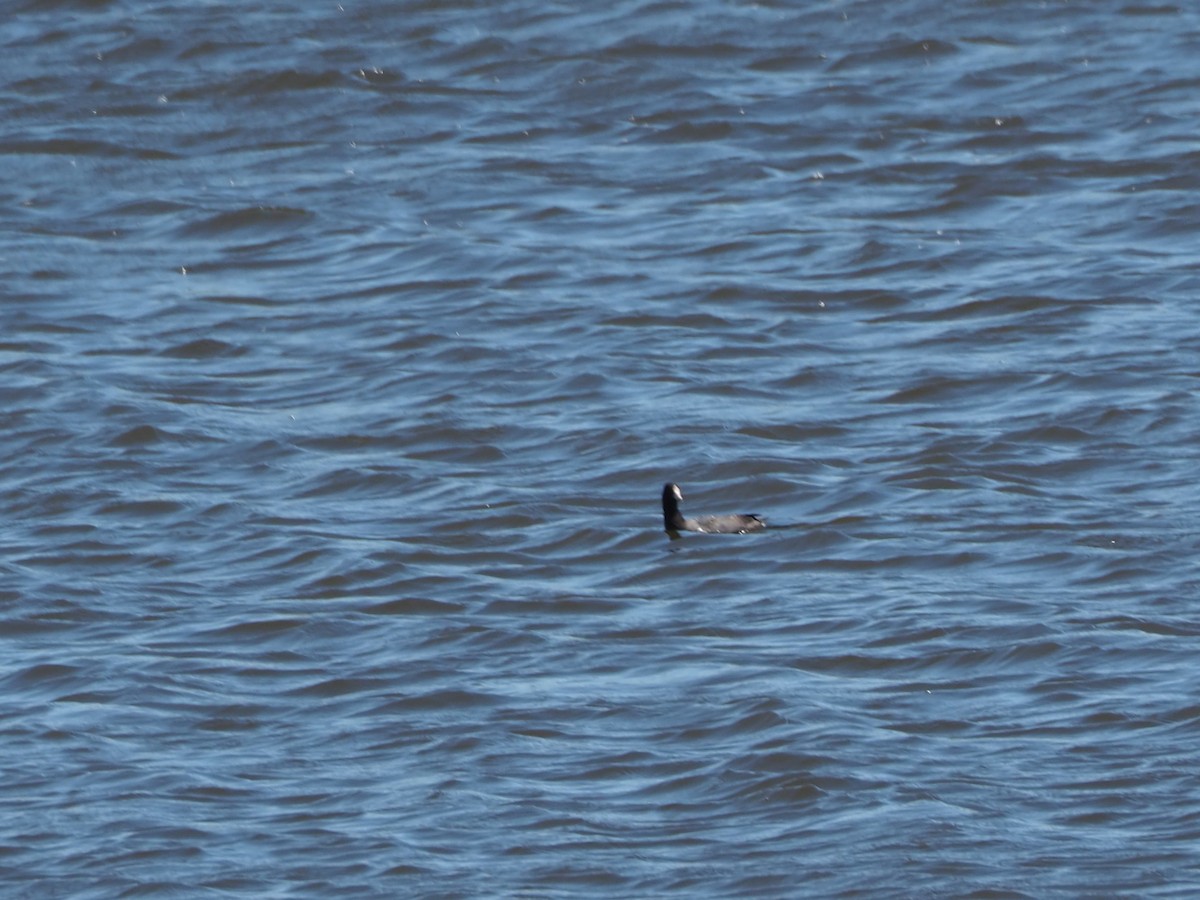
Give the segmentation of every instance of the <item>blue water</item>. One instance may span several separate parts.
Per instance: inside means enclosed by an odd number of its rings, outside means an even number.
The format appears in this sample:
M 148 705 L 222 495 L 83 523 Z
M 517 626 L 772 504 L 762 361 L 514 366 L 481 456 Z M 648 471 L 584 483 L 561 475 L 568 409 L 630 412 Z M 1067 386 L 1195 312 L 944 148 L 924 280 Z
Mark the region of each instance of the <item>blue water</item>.
M 1185 5 L 1115 2 L 624 2 L 604 7 L 535 3 L 61 2 L 17 4 L 0 34 L 0 814 L 0 892 L 9 897 L 1190 896 L 1200 889 L 1200 587 L 1197 204 L 1200 13 Z M 760 535 L 665 535 L 658 500 L 665 481 L 683 485 L 685 513 L 758 512 L 775 526 Z

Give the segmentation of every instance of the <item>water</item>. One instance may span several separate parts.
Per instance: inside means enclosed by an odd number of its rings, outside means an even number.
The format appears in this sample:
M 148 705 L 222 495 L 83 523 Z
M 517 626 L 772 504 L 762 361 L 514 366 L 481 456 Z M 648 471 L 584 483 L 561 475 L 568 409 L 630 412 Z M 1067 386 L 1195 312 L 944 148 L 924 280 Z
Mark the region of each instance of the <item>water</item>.
M 0 884 L 9 897 L 215 896 L 1183 896 L 1200 889 L 1197 455 L 1197 89 L 1200 15 L 1185 4 L 1034 2 L 621 3 L 601 8 L 541 4 L 65 2 L 20 4 L 0 27 L 0 286 L 0 768 Z M 758 535 L 666 538 L 657 502 L 665 480 L 683 484 L 686 512 L 757 512 L 781 527 Z

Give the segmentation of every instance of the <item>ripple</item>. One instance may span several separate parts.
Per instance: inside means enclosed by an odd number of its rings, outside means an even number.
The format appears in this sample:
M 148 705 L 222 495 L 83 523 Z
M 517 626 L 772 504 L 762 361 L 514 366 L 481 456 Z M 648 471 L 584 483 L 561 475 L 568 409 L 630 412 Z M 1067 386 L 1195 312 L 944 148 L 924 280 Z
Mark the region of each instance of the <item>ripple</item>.
M 799 882 L 815 894 L 1185 894 L 1198 803 L 1187 742 L 1199 720 L 1192 686 L 1195 573 L 1194 287 L 1190 47 L 1178 8 L 953 8 L 932 19 L 911 1 L 874 8 L 632 3 L 610 9 L 431 3 L 243 11 L 172 4 L 132 18 L 110 3 L 25 4 L 0 71 L 5 156 L 2 459 L 5 820 L 0 835 L 11 890 L 99 896 L 191 892 L 466 895 L 784 896 Z M 755 536 L 664 535 L 657 493 L 677 479 L 707 510 L 761 510 L 775 527 Z

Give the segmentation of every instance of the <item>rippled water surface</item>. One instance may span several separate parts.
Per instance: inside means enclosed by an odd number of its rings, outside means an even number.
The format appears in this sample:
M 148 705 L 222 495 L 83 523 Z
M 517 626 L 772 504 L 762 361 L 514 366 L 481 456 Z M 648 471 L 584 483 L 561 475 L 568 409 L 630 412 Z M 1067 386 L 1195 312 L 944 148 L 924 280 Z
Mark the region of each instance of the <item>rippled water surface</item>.
M 616 2 L 58 2 L 17 2 L 0 31 L 0 775 L 0 890 L 13 897 L 1186 896 L 1200 890 L 1200 646 L 1197 449 L 1200 13 L 1192 5 L 1133 2 Z M 664 481 L 683 485 L 686 512 L 759 512 L 778 527 L 756 535 L 666 537 L 658 501 Z

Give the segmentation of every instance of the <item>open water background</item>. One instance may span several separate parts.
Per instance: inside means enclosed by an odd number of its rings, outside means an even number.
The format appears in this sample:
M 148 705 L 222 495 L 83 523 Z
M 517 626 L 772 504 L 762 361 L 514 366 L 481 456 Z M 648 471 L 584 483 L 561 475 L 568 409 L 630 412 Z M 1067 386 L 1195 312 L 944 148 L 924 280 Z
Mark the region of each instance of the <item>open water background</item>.
M 0 892 L 12 897 L 1185 896 L 1200 892 L 1200 413 L 1194 396 L 1200 371 L 1200 7 L 1156 0 L 722 2 L 718 0 L 193 3 L 10 2 L 0 30 Z M 657 502 L 665 480 L 683 484 L 686 512 L 754 511 L 789 527 L 757 535 L 665 538 Z

